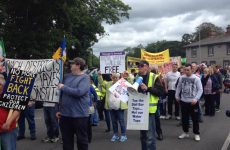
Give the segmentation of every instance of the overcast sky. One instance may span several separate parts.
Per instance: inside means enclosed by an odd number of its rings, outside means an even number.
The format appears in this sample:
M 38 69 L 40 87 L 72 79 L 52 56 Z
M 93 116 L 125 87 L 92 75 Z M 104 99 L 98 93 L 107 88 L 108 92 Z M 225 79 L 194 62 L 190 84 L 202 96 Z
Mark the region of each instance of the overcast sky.
M 149 43 L 164 40 L 176 40 L 181 41 L 181 37 L 186 33 L 190 34 L 195 31 L 195 28 L 199 25 L 204 22 L 211 22 L 217 26 L 222 27 L 226 32 L 226 28 L 230 23 L 230 0 L 164 0 L 121 0 L 126 4 L 133 8 L 129 11 L 130 15 L 130 19 L 121 18 L 121 20 L 123 22 L 112 25 L 103 24 L 105 31 L 109 33 L 109 36 L 106 36 L 93 46 L 94 54 L 99 57 L 100 52 L 121 51 L 127 47 L 134 47 L 140 44 L 145 46 Z

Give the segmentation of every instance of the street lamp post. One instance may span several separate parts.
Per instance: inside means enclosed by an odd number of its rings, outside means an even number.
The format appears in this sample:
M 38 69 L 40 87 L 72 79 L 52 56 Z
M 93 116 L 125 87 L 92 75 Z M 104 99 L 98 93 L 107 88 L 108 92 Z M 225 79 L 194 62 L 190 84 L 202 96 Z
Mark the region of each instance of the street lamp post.
M 201 63 L 201 53 L 200 44 L 201 46 L 200 39 L 200 27 L 199 29 L 199 46 L 200 58 L 200 65 Z
M 92 68 L 93 66 L 93 48 L 92 50 Z

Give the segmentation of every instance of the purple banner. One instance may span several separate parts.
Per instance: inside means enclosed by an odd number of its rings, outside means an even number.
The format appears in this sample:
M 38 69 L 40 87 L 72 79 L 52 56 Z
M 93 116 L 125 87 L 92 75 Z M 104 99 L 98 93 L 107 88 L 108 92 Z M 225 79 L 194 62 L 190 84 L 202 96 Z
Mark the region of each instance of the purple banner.
M 125 52 L 123 51 L 117 51 L 115 52 L 102 52 L 101 51 L 100 56 L 105 56 L 118 55 L 125 55 Z

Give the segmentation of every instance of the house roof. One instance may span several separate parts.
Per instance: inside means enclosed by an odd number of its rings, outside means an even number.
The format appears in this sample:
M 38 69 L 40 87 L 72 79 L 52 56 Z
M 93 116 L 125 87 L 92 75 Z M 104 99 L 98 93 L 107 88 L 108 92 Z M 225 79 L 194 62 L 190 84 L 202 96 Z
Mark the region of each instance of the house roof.
M 221 36 L 209 37 L 211 38 L 206 38 L 200 41 L 201 42 L 201 46 L 214 44 L 229 43 L 230 43 L 230 35 L 219 35 Z M 192 43 L 185 46 L 183 47 L 185 48 L 199 46 L 199 41 Z

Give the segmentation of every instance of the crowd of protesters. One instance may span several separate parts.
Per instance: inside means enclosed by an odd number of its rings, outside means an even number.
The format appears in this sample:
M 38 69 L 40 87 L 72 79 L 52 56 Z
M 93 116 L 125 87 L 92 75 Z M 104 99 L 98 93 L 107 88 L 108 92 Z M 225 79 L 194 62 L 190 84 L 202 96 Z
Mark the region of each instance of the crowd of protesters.
M 139 93 L 150 92 L 149 119 L 149 130 L 140 130 L 142 150 L 156 150 L 156 139 L 163 140 L 163 132 L 161 128 L 160 119 L 171 120 L 175 115 L 175 119 L 179 121 L 177 126 L 182 126 L 183 132 L 178 138 L 181 139 L 189 137 L 189 128 L 193 128 L 194 137 L 196 141 L 200 141 L 199 123 L 203 123 L 203 116 L 207 116 L 214 117 L 215 113 L 220 111 L 220 100 L 223 82 L 223 78 L 228 78 L 229 74 L 229 67 L 227 66 L 223 69 L 218 65 L 207 66 L 203 64 L 198 65 L 194 63 L 183 66 L 179 68 L 177 64 L 173 64 L 172 71 L 163 76 L 154 66 L 152 69 L 147 61 L 141 60 L 138 64 L 139 69 L 137 74 L 135 69 L 132 69 L 130 73 L 126 71 L 121 76 L 131 84 L 133 84 L 138 76 L 143 77 L 143 82 L 138 89 Z M 62 92 L 60 104 L 44 102 L 43 107 L 44 116 L 47 132 L 47 136 L 41 141 L 56 143 L 59 139 L 59 128 L 60 128 L 63 146 L 64 150 L 74 149 L 74 135 L 77 135 L 77 148 L 80 150 L 88 150 L 88 145 L 92 140 L 92 126 L 98 126 L 100 121 L 105 120 L 107 125 L 105 132 L 111 132 L 113 129 L 113 135 L 110 140 L 111 142 L 118 140 L 121 142 L 127 141 L 128 137 L 126 133 L 125 112 L 129 105 L 121 101 L 109 90 L 121 77 L 117 72 L 110 75 L 101 74 L 101 70 L 95 71 L 92 77 L 83 73 L 85 62 L 82 58 L 77 57 L 74 60 L 70 60 L 71 72 L 64 77 L 64 83 L 57 86 Z M 25 118 L 27 119 L 31 136 L 31 140 L 36 140 L 36 129 L 34 117 L 35 102 L 32 101 L 28 103 L 27 111 L 14 111 L 12 116 L 7 120 L 8 109 L 0 107 L 0 136 L 2 140 L 2 150 L 12 150 L 16 149 L 16 141 L 21 140 L 25 138 Z M 0 75 L 0 93 L 2 93 L 6 78 L 6 75 Z M 204 98 L 204 105 L 200 104 Z M 203 115 L 202 106 L 205 110 Z M 121 131 L 118 130 L 119 124 Z

